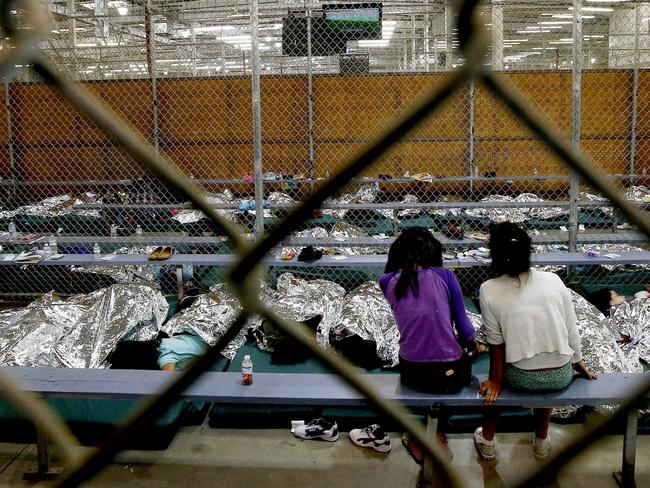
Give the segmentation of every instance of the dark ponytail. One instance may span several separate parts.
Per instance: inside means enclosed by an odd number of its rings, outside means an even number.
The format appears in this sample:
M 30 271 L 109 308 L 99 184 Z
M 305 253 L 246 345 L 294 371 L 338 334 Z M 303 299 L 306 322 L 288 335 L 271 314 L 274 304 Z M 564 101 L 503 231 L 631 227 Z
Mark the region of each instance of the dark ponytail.
M 492 272 L 496 277 L 506 275 L 513 277 L 517 277 L 522 273 L 529 271 L 531 264 L 530 258 L 532 249 L 531 240 L 527 233 L 519 226 L 510 222 L 502 222 L 504 223 L 491 224 L 489 229 L 490 233 L 489 244 L 492 262 L 491 267 Z
M 396 239 L 389 250 L 385 273 L 401 271 L 395 290 L 397 300 L 401 299 L 409 289 L 417 296 L 419 291 L 418 267 L 442 267 L 442 245 L 428 230 L 422 227 L 414 227 L 406 230 Z

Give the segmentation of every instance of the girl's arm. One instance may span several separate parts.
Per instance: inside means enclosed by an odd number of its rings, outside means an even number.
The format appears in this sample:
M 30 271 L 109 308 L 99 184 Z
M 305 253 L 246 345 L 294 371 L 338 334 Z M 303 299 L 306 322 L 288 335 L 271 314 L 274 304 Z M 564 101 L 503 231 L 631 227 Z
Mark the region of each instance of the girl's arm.
M 488 380 L 482 382 L 479 387 L 479 394 L 485 398 L 485 404 L 489 405 L 497 399 L 500 393 L 505 363 L 505 347 L 504 343 L 499 345 L 490 345 L 490 370 Z
M 451 316 L 463 345 L 467 345 L 472 346 L 475 338 L 475 331 L 467 315 L 464 304 L 463 296 L 457 279 L 455 275 L 452 271 L 448 271 L 448 277 L 447 282 L 450 295 L 450 306 Z

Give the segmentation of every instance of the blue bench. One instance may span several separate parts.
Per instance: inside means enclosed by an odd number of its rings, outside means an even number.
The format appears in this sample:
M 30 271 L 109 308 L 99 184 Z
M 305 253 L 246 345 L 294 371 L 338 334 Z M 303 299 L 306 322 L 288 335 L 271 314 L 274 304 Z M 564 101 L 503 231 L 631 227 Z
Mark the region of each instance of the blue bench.
M 240 373 L 208 372 L 183 393 L 183 399 L 228 404 L 302 405 L 319 406 L 368 406 L 368 401 L 335 374 L 302 374 L 256 373 L 253 385 L 242 386 Z M 43 368 L 16 368 L 3 369 L 25 389 L 46 397 L 119 398 L 139 398 L 155 394 L 169 384 L 178 373 L 157 371 Z M 559 392 L 540 394 L 530 394 L 504 389 L 494 405 L 504 407 L 533 407 L 579 405 L 614 405 L 622 403 L 633 389 L 640 387 L 650 373 L 634 374 L 601 374 L 597 382 L 577 378 L 568 389 Z M 428 394 L 415 391 L 401 385 L 398 375 L 365 375 L 366 379 L 386 398 L 399 401 L 407 407 L 433 407 L 428 417 L 427 431 L 433 442 L 437 429 L 436 409 L 460 407 L 480 406 L 484 403 L 477 393 L 478 382 L 484 380 L 486 375 L 477 375 L 471 385 L 454 395 Z M 621 486 L 635 487 L 634 476 L 638 411 L 633 408 L 628 415 L 624 442 Z M 47 440 L 41 432 L 38 442 L 39 473 L 45 473 L 50 469 L 47 457 Z M 425 460 L 425 479 L 432 479 L 432 462 Z

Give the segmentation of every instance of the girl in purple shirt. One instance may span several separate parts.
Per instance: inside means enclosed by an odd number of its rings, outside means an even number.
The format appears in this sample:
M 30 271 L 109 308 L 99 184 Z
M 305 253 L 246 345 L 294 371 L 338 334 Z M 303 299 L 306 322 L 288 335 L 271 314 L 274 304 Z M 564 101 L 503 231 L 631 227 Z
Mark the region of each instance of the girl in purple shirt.
M 389 251 L 385 273 L 379 278 L 379 284 L 392 309 L 400 335 L 400 375 L 402 384 L 424 392 L 451 393 L 456 392 L 471 382 L 471 362 L 463 347 L 476 351 L 475 331 L 466 314 L 461 290 L 455 274 L 450 270 L 442 268 L 442 245 L 426 228 L 415 227 L 404 231 L 394 242 Z M 417 463 L 422 463 L 424 456 L 423 448 L 405 433 L 402 440 L 407 450 Z M 446 438 L 440 434 L 439 439 L 451 458 Z M 440 418 L 438 428 L 443 428 L 446 419 Z
M 385 271 L 378 282 L 392 309 L 400 335 L 400 373 L 402 383 L 422 391 L 444 393 L 457 392 L 471 380 L 471 364 L 461 347 L 476 348 L 475 331 L 466 314 L 461 289 L 453 271 L 442 268 L 442 245 L 428 230 L 421 227 L 414 227 L 403 232 L 391 246 Z

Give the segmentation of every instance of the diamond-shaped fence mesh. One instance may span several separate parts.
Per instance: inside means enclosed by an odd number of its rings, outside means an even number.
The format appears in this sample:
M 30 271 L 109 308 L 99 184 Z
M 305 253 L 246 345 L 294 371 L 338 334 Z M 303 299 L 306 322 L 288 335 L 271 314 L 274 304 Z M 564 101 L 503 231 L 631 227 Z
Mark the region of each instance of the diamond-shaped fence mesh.
M 339 2 L 324 4 L 262 3 L 256 11 L 249 3 L 227 6 L 220 2 L 88 1 L 48 2 L 52 23 L 49 39 L 40 46 L 51 64 L 102 102 L 201 189 L 219 216 L 237 223 L 253 237 L 270 231 L 374 141 L 376 134 L 436 87 L 443 87 L 465 64 L 450 3 L 421 1 L 355 5 Z M 608 287 L 630 297 L 650 283 L 646 236 L 590 186 L 571 173 L 564 161 L 481 81 L 472 81 L 449 97 L 441 107 L 323 202 L 267 258 L 266 290 L 269 302 L 287 294 L 286 273 L 351 295 L 376 280 L 384 268 L 388 247 L 402 230 L 417 226 L 431 230 L 444 244 L 446 264 L 455 268 L 469 308 L 487 274 L 487 235 L 491 222 L 513 221 L 522 224 L 532 235 L 538 263 L 588 292 Z M 151 283 L 167 296 L 219 289 L 237 249 L 225 228 L 191 206 L 184 194 L 130 156 L 126 150 L 25 65 L 18 65 L 4 86 L 0 107 L 0 230 L 5 259 L 0 296 L 22 300 L 52 291 L 65 295 L 85 294 L 121 283 Z M 649 76 L 650 4 L 629 1 L 602 6 L 597 1 L 573 12 L 574 1 L 490 1 L 479 7 L 477 16 L 492 42 L 482 62 L 526 97 L 529 104 L 594 161 L 634 206 L 644 207 L 650 200 L 647 175 Z M 157 246 L 172 246 L 179 262 L 147 263 L 147 256 Z M 46 260 L 36 266 L 14 259 L 18 253 L 43 250 Z M 297 258 L 308 245 L 316 248 L 316 261 L 307 263 Z M 265 341 L 260 323 L 245 325 Z M 586 253 L 596 261 L 580 261 Z M 288 312 L 291 319 L 307 318 Z

